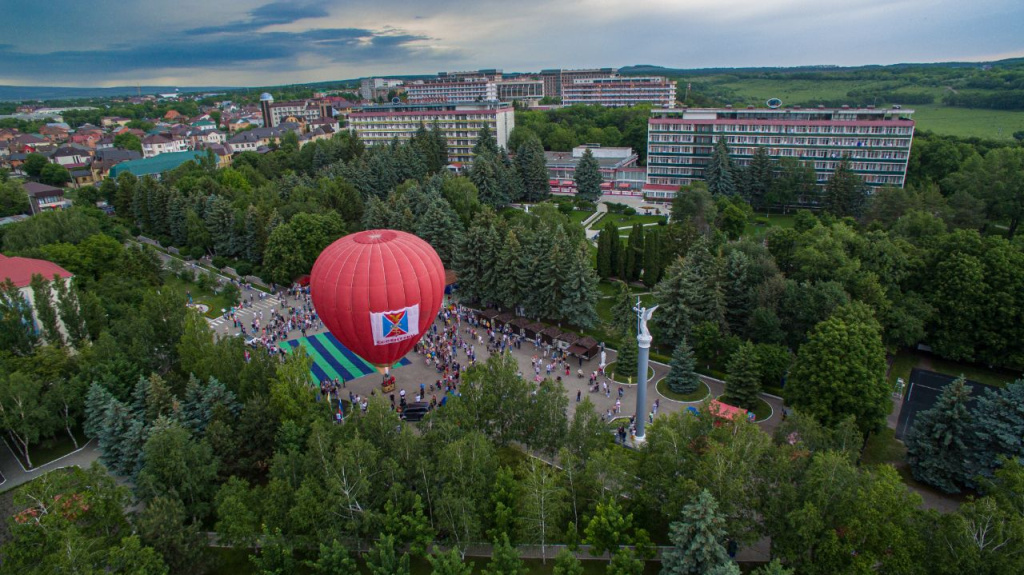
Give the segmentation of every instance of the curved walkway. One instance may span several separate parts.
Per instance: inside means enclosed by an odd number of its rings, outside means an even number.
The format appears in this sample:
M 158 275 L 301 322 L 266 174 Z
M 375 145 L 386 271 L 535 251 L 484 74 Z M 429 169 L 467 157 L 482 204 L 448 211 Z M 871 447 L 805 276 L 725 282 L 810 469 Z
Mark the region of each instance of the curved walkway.
M 88 467 L 99 458 L 99 452 L 95 440 L 90 440 L 78 450 L 42 465 L 26 470 L 17 458 L 5 440 L 0 448 L 0 470 L 5 480 L 0 486 L 0 492 L 6 491 L 32 480 L 47 472 L 57 469 L 71 466 Z

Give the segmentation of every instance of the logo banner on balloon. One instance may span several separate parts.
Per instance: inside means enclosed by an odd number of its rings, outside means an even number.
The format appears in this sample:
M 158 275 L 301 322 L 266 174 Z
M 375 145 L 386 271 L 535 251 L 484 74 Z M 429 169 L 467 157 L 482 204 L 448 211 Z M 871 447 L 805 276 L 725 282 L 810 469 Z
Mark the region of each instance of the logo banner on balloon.
M 376 312 L 370 312 L 373 339 L 374 345 L 384 345 L 408 339 L 417 336 L 419 332 L 419 303 L 415 305 L 394 311 Z

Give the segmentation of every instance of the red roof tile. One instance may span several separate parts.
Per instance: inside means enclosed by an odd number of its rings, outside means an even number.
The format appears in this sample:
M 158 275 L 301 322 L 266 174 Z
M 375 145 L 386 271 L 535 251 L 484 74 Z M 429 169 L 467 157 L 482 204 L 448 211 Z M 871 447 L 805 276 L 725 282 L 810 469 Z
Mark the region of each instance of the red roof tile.
M 40 274 L 49 281 L 56 274 L 63 278 L 73 277 L 71 273 L 51 261 L 18 257 L 7 257 L 0 253 L 0 282 L 8 278 L 19 288 L 30 285 L 31 279 L 34 274 Z

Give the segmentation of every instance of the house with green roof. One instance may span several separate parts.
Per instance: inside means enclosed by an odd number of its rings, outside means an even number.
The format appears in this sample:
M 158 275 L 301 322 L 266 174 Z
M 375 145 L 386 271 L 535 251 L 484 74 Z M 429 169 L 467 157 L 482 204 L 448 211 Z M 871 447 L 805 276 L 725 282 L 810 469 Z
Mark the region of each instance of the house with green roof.
M 158 175 L 176 168 L 189 161 L 200 162 L 205 155 L 206 151 L 188 151 L 184 152 L 166 153 L 148 158 L 123 162 L 110 168 L 109 177 L 115 178 L 122 173 L 129 172 L 139 177 L 146 175 Z

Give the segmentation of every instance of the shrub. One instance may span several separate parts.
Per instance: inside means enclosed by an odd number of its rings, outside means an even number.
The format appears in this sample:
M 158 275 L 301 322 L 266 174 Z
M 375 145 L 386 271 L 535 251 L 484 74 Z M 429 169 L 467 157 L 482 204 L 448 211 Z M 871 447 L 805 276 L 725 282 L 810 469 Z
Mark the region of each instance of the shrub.
M 623 214 L 628 216 L 632 216 L 637 214 L 637 210 L 635 208 L 631 207 L 626 207 L 622 212 Z
M 239 261 L 234 267 L 235 270 L 240 277 L 246 277 L 244 276 L 252 275 L 254 266 L 253 264 L 247 261 Z
M 198 246 L 194 246 L 188 252 L 192 259 L 199 260 L 205 255 L 205 251 L 202 247 Z
M 228 283 L 221 289 L 220 293 L 227 301 L 230 306 L 234 306 L 238 304 L 240 296 L 240 289 L 233 283 Z
M 184 263 L 180 260 L 176 258 L 171 258 L 168 262 L 168 268 L 172 274 L 176 275 L 180 275 L 184 269 Z
M 212 266 L 218 269 L 222 269 L 226 267 L 230 264 L 230 260 L 228 258 L 221 256 L 216 256 L 212 258 Z
M 203 290 L 208 290 L 212 289 L 215 283 L 215 279 L 213 275 L 208 272 L 200 272 L 196 280 L 196 283 L 199 288 Z

